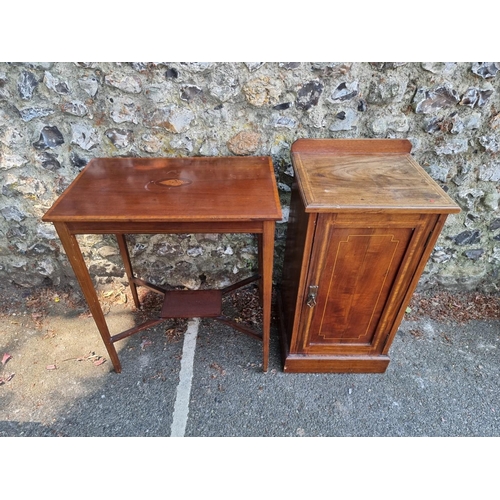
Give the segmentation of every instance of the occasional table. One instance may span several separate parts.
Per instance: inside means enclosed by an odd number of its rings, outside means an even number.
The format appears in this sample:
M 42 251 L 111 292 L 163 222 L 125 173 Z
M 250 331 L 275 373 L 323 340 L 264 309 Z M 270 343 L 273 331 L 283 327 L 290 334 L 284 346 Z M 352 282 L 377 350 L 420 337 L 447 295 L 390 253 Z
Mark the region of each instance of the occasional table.
M 96 158 L 91 160 L 42 218 L 44 222 L 53 222 L 78 281 L 116 372 L 121 372 L 121 365 L 114 343 L 172 317 L 210 317 L 225 323 L 263 342 L 263 371 L 268 368 L 275 224 L 282 216 L 271 157 L 188 157 L 184 158 Z M 252 233 L 257 234 L 259 273 L 220 290 L 168 290 L 145 281 L 134 274 L 126 241 L 125 234 L 179 234 L 184 233 Z M 90 275 L 77 240 L 78 234 L 112 234 L 116 236 L 135 306 L 140 307 L 137 286 L 145 286 L 164 295 L 164 302 L 160 316 L 128 330 L 112 335 L 109 330 Z M 254 281 L 259 281 L 263 318 L 262 333 L 222 315 L 222 295 Z

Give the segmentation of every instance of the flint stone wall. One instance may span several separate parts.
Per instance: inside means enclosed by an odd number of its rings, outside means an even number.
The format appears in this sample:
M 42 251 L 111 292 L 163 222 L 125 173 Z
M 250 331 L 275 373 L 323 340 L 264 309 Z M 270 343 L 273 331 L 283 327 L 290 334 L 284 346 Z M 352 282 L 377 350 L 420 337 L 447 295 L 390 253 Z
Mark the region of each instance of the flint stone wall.
M 439 286 L 457 290 L 498 291 L 500 259 L 500 93 L 500 63 L 249 63 L 0 63 L 0 280 L 26 286 L 45 284 L 75 284 L 75 280 L 52 225 L 42 223 L 40 218 L 92 157 L 119 156 L 272 155 L 285 218 L 277 225 L 275 281 L 280 281 L 290 189 L 293 176 L 289 147 L 297 138 L 408 138 L 413 144 L 412 155 L 463 209 L 460 214 L 450 216 L 418 287 Z M 137 273 L 153 282 L 197 287 L 205 283 L 220 285 L 245 277 L 256 264 L 256 246 L 252 237 L 245 235 L 186 235 L 179 237 L 134 235 L 129 240 Z M 112 236 L 82 236 L 81 243 L 91 271 L 98 281 L 124 280 L 117 245 Z

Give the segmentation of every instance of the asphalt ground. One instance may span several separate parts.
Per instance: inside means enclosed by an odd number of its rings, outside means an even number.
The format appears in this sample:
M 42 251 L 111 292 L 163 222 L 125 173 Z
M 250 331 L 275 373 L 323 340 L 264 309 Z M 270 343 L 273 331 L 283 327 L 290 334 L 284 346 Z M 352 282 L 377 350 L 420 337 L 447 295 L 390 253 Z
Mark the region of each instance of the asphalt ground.
M 179 476 L 203 458 L 198 475 L 217 470 L 216 464 L 255 487 L 249 477 L 280 476 L 282 492 L 312 494 L 346 466 L 355 482 L 359 476 L 386 481 L 402 467 L 399 476 L 439 477 L 448 495 L 476 491 L 472 498 L 499 498 L 485 493 L 491 479 L 487 473 L 494 464 L 500 431 L 500 318 L 475 319 L 463 322 L 419 316 L 405 318 L 392 345 L 390 364 L 385 374 L 286 374 L 282 371 L 277 326 L 273 322 L 269 371 L 263 373 L 261 343 L 211 319 L 171 320 L 117 343 L 123 373 L 115 374 L 92 318 L 67 295 L 49 291 L 40 300 L 50 307 L 35 309 L 36 299 L 22 296 L 1 312 L 0 433 L 5 461 L 15 468 L 8 456 L 35 445 L 34 451 L 21 451 L 21 456 L 39 457 L 38 465 L 43 471 L 52 447 L 62 450 L 54 460 L 86 448 L 84 463 L 105 461 L 103 467 L 116 462 L 117 471 L 147 464 L 145 476 L 167 464 L 171 467 L 168 476 L 179 467 Z M 112 301 L 105 313 L 112 332 L 124 331 L 139 320 L 129 302 Z M 85 437 L 76 444 L 73 440 L 51 441 L 7 439 L 21 437 Z M 235 491 L 223 483 L 218 491 L 229 496 Z M 459 473 L 453 485 L 443 478 Z M 160 439 L 180 436 L 189 437 L 194 440 Z M 216 485 L 214 476 L 206 477 L 207 484 Z M 99 440 L 110 437 L 135 439 Z M 102 471 L 105 485 L 110 477 Z M 235 439 L 202 440 L 208 437 Z M 261 440 L 265 437 L 290 439 Z M 423 480 L 416 488 L 429 484 Z M 132 451 L 137 444 L 142 452 Z M 486 496 L 476 496 L 483 489 Z

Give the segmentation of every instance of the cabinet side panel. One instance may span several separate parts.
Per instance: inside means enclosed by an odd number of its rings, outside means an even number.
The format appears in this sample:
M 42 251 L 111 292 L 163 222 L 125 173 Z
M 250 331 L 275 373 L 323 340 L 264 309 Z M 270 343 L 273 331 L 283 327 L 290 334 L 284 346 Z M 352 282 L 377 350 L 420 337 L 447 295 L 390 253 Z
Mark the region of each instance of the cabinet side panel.
M 307 214 L 296 183 L 292 187 L 289 221 L 287 227 L 287 237 L 282 279 L 281 290 L 282 313 L 285 332 L 288 348 L 293 349 L 295 334 L 299 321 L 301 309 L 299 305 L 302 301 L 303 295 L 303 282 L 307 273 L 309 249 L 314 231 L 315 214 Z
M 434 247 L 447 218 L 447 214 L 442 214 L 436 217 L 432 216 L 426 217 L 426 229 L 425 233 L 427 240 L 425 244 L 421 245 L 420 251 L 417 250 L 414 259 L 419 259 L 414 271 L 409 277 L 410 278 L 406 289 L 401 290 L 402 297 L 399 309 L 395 315 L 394 320 L 387 336 L 383 341 L 382 350 L 382 354 L 387 354 L 394 338 L 403 318 L 406 308 L 410 302 L 411 298 Z

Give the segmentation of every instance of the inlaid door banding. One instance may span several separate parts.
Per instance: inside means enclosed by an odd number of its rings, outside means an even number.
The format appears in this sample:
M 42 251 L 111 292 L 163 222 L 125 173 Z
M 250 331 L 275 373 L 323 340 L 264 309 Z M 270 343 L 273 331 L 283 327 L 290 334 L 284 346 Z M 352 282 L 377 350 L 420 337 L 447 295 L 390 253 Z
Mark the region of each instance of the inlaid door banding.
M 385 229 L 367 229 L 361 232 L 357 229 L 354 235 L 352 229 L 331 229 L 325 243 L 329 250 L 324 256 L 316 307 L 311 321 L 309 345 L 335 343 L 370 344 L 376 331 L 377 321 L 381 314 L 403 258 L 412 233 L 411 228 L 393 228 L 390 233 Z

